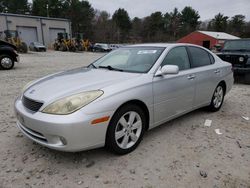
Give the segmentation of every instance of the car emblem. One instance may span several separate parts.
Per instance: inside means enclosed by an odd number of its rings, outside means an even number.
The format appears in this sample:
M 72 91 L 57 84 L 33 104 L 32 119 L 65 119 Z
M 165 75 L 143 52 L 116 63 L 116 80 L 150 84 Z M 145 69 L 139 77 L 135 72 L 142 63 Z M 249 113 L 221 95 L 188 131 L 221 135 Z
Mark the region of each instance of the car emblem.
M 34 89 L 30 91 L 29 94 L 32 94 L 36 91 Z

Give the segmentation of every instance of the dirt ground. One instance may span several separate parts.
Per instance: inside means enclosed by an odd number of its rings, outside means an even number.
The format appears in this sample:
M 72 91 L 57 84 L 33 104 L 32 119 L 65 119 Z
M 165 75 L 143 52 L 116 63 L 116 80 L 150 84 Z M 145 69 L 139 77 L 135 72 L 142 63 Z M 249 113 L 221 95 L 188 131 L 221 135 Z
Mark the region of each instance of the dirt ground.
M 16 127 L 16 120 L 13 109 L 14 100 L 20 93 L 23 86 L 30 81 L 52 73 L 85 65 L 97 58 L 102 54 L 55 52 L 50 51 L 45 53 L 32 53 L 21 55 L 21 63 L 16 65 L 14 70 L 0 72 L 0 187 L 49 187 L 63 187 L 67 188 L 80 187 L 103 187 L 146 188 L 187 187 L 216 188 L 227 187 L 231 188 L 238 187 L 250 187 L 250 120 L 244 120 L 242 116 L 250 117 L 250 85 L 235 85 L 231 91 L 226 97 L 222 109 L 216 113 L 210 113 L 203 110 L 198 110 L 163 125 L 148 132 L 138 148 L 133 152 L 124 156 L 116 156 L 101 148 L 89 151 L 76 153 L 66 153 L 51 150 L 36 144 L 22 135 Z M 205 119 L 213 120 L 211 127 L 204 127 Z M 215 134 L 215 129 L 220 129 L 221 135 Z

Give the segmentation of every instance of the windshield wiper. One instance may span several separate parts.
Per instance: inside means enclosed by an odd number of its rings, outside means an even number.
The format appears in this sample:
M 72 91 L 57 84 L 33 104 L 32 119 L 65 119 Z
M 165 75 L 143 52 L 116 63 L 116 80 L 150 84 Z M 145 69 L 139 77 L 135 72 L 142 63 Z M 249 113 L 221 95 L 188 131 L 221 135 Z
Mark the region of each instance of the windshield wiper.
M 120 71 L 123 72 L 123 70 L 121 69 L 115 68 L 109 65 L 107 66 L 98 66 L 98 68 L 102 68 L 110 70 Z

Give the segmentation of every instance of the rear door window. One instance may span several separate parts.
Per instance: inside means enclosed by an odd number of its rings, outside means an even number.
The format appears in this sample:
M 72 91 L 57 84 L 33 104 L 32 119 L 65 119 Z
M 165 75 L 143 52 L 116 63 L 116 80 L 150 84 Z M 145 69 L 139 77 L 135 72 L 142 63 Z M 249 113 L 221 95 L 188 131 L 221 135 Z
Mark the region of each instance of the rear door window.
M 188 47 L 190 55 L 192 61 L 191 62 L 191 67 L 194 68 L 199 67 L 206 66 L 211 64 L 211 60 L 209 56 L 209 53 L 203 49 L 196 47 Z

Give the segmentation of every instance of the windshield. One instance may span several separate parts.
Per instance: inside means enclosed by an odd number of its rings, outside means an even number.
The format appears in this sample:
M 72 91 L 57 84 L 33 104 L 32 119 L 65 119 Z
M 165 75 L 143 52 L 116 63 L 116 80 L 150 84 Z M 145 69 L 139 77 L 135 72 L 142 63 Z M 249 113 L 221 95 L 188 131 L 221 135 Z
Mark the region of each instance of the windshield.
M 155 47 L 129 47 L 125 48 L 121 48 L 110 53 L 93 63 L 94 67 L 98 68 L 109 67 L 110 70 L 110 66 L 114 71 L 115 69 L 127 72 L 145 73 L 148 72 L 157 60 L 165 48 Z
M 250 40 L 236 40 L 234 41 L 227 41 L 224 46 L 223 50 L 243 50 L 250 51 Z

